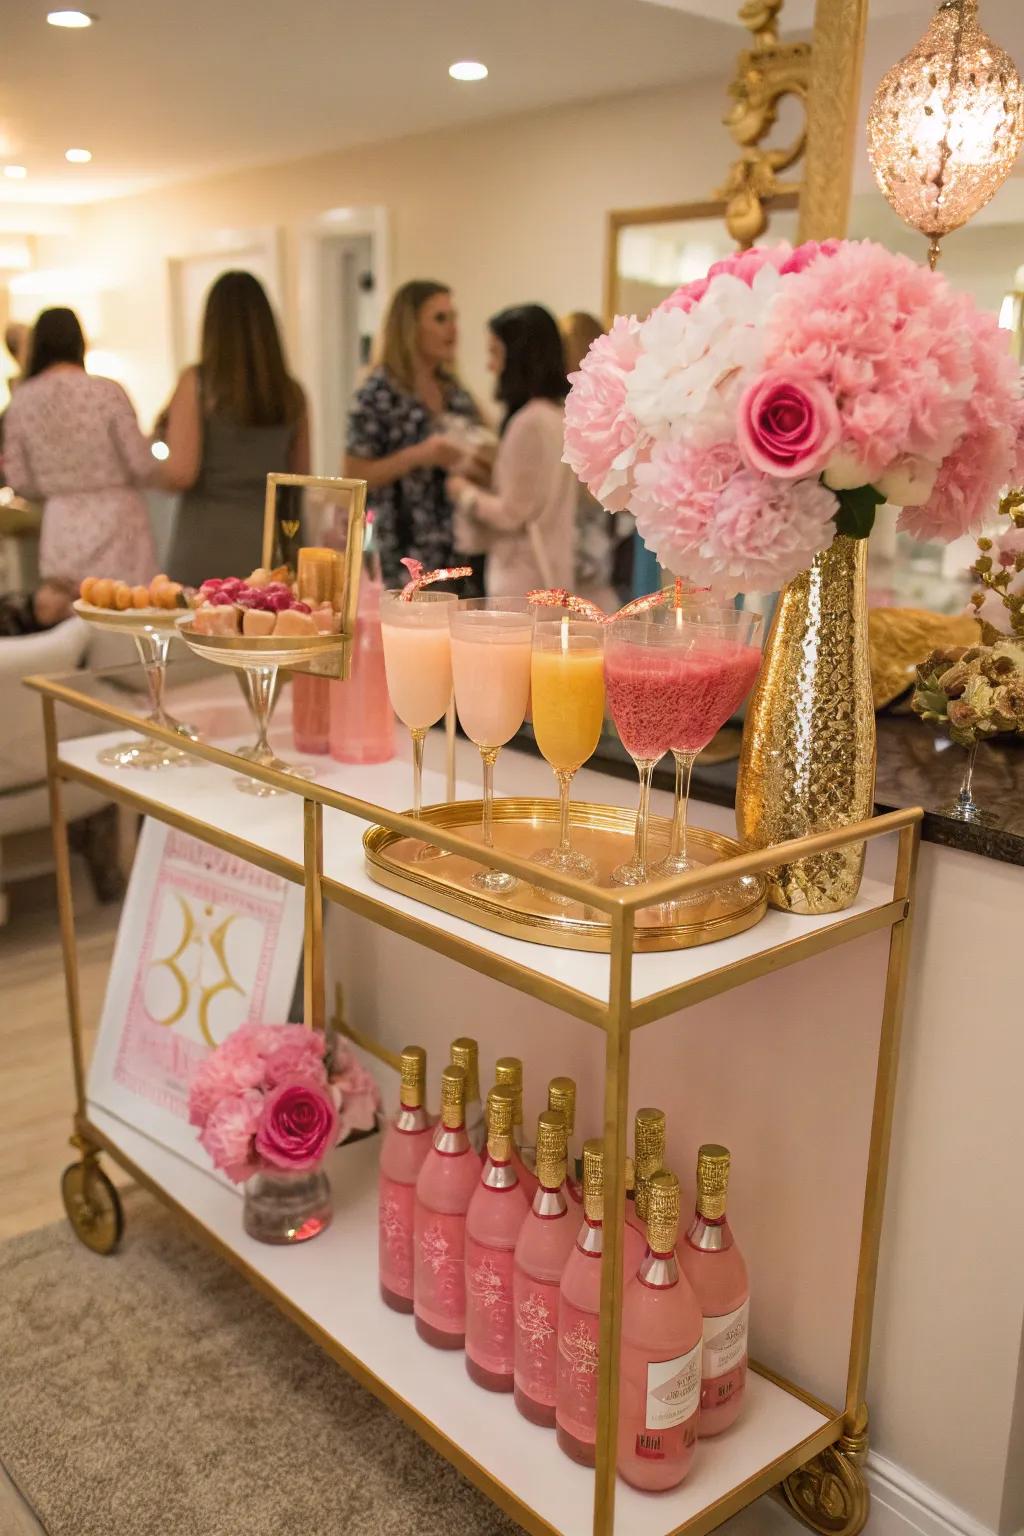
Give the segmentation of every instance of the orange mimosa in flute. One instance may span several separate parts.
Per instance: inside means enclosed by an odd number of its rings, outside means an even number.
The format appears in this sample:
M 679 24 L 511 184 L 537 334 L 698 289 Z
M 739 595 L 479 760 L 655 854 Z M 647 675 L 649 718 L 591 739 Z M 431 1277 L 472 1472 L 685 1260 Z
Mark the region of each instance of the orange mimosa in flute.
M 556 775 L 560 795 L 559 845 L 535 855 L 535 862 L 555 871 L 588 879 L 596 872 L 592 861 L 571 847 L 570 800 L 571 779 L 597 748 L 604 720 L 605 693 L 602 625 L 564 615 L 558 619 L 539 621 L 535 625 L 531 663 L 531 703 L 533 726 L 539 750 Z M 568 900 L 546 892 L 552 901 Z

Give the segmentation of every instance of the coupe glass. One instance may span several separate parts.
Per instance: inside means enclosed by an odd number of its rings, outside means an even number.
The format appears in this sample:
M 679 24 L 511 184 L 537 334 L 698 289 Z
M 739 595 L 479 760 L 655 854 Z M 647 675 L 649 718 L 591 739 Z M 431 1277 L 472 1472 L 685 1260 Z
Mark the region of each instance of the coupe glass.
M 702 867 L 701 862 L 687 856 L 687 814 L 693 761 L 732 715 L 749 692 L 760 669 L 761 615 L 697 599 L 676 609 L 662 611 L 653 622 L 671 628 L 681 641 L 672 738 L 669 744 L 676 762 L 675 801 L 669 854 L 651 872 L 660 876 L 683 874 Z M 672 899 L 683 904 L 705 902 L 708 892 L 698 892 Z
M 444 717 L 452 694 L 451 632 L 448 611 L 458 600 L 455 593 L 422 591 L 407 601 L 400 591 L 384 591 L 381 600 L 381 622 L 385 669 L 389 695 L 396 714 L 410 732 L 413 752 L 413 815 L 422 815 L 422 773 L 424 742 L 428 730 Z
M 597 873 L 593 861 L 571 847 L 570 790 L 575 773 L 591 757 L 600 739 L 604 716 L 605 693 L 603 661 L 604 625 L 563 616 L 556 620 L 535 623 L 531 667 L 531 706 L 533 727 L 539 750 L 554 772 L 559 788 L 559 845 L 533 855 L 536 863 L 557 872 L 592 880 Z M 571 899 L 545 891 L 549 899 L 563 905 Z
M 451 634 L 451 658 L 456 707 L 463 730 L 480 751 L 483 767 L 482 841 L 485 848 L 493 849 L 493 768 L 501 747 L 514 736 L 524 721 L 530 695 L 531 649 L 535 613 L 525 598 L 488 597 L 461 600 L 448 609 Z M 510 873 L 484 868 L 473 877 L 478 888 L 494 895 L 511 891 L 518 882 Z
M 605 681 L 610 712 L 623 744 L 637 768 L 640 781 L 640 796 L 636 822 L 633 859 L 612 872 L 613 883 L 632 887 L 648 881 L 647 851 L 651 779 L 654 767 L 671 745 L 677 676 L 686 645 L 678 626 L 644 620 L 619 620 L 608 625 L 605 640 Z

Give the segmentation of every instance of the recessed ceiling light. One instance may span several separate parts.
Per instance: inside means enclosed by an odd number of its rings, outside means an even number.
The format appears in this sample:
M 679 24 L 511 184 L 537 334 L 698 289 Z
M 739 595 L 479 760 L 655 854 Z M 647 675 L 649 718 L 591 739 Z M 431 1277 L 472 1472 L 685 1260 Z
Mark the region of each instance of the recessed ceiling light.
M 76 164 L 84 164 L 89 163 L 92 159 L 92 153 L 88 149 L 72 147 L 65 151 L 65 158 L 69 163 Z
M 50 25 L 70 29 L 80 29 L 90 27 L 97 18 L 93 15 L 80 10 L 69 9 L 67 10 L 55 10 L 47 13 L 47 20 Z
M 3 172 L 4 176 L 10 179 L 24 179 L 27 175 L 27 168 L 23 166 L 15 164 L 4 165 Z
M 459 61 L 450 66 L 448 72 L 453 79 L 460 81 L 479 81 L 488 77 L 488 66 L 476 61 Z

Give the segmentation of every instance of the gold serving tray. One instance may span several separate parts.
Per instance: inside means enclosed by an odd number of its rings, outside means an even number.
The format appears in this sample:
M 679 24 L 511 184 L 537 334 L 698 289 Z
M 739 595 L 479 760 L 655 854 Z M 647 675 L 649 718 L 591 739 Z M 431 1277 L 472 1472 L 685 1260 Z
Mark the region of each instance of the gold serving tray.
M 74 612 L 81 618 L 102 628 L 109 628 L 129 634 L 150 632 L 154 630 L 173 630 L 185 620 L 191 618 L 191 610 L 181 607 L 170 609 L 153 607 L 118 610 L 99 607 L 77 598 L 72 605 Z
M 449 854 L 420 859 L 421 842 L 374 825 L 363 836 L 368 873 L 378 883 L 495 932 L 539 944 L 590 951 L 610 952 L 610 927 L 605 914 L 580 903 L 561 904 L 523 879 L 507 895 L 492 895 L 474 888 L 471 880 L 481 866 L 461 855 Z M 766 884 L 762 876 L 745 877 L 686 905 L 678 904 L 640 909 L 636 914 L 634 950 L 659 951 L 695 947 L 743 932 L 763 918 L 767 905 Z M 635 813 L 609 805 L 572 803 L 573 846 L 596 862 L 599 886 L 611 887 L 610 872 L 632 856 Z M 557 841 L 557 801 L 531 797 L 494 800 L 494 845 L 526 859 Z M 481 801 L 469 800 L 424 807 L 422 820 L 472 838 L 481 836 Z M 690 854 L 708 864 L 735 856 L 743 850 L 734 839 L 692 826 L 687 837 Z M 664 857 L 669 844 L 670 822 L 652 815 L 649 830 L 649 853 L 652 864 Z

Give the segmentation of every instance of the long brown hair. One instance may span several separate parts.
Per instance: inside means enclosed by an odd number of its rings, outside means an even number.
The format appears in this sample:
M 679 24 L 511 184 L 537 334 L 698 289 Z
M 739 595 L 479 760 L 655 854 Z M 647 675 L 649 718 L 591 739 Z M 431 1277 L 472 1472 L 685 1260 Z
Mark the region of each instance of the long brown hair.
M 250 272 L 226 271 L 214 282 L 207 296 L 202 326 L 200 369 L 205 409 L 226 416 L 240 426 L 269 426 L 296 422 L 303 412 L 304 400 L 300 387 L 289 374 L 275 317 L 262 284 Z
M 31 336 L 28 361 L 25 371 L 25 379 L 35 377 L 56 363 L 69 363 L 83 368 L 86 346 L 80 322 L 74 311 L 65 307 L 55 307 L 43 311 L 36 320 Z
M 384 368 L 405 391 L 412 393 L 415 387 L 416 338 L 420 310 L 427 301 L 440 294 L 448 295 L 451 291 L 450 286 L 431 280 L 412 280 L 399 287 L 394 293 L 374 348 L 372 366 Z M 439 370 L 439 377 L 451 385 L 460 383 L 452 370 Z
M 566 373 L 572 373 L 579 369 L 581 363 L 593 342 L 604 332 L 605 328 L 600 321 L 590 313 L 582 311 L 574 311 L 562 317 L 559 323 L 564 348 Z

